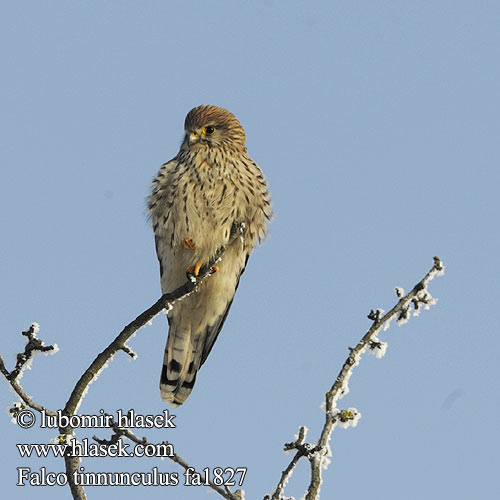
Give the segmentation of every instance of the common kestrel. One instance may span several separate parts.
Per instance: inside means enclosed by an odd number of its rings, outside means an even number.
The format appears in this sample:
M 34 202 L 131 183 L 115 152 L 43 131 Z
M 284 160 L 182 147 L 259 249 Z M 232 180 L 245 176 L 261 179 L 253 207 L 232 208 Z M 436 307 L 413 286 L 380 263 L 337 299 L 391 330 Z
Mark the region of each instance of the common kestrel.
M 185 136 L 179 152 L 174 158 L 162 166 L 153 182 L 152 192 L 147 202 L 153 225 L 163 293 L 171 292 L 186 281 L 186 272 L 197 274 L 202 265 L 208 263 L 218 249 L 228 243 L 233 223 L 244 223 L 243 237 L 235 240 L 226 250 L 214 274 L 203 281 L 197 291 L 177 302 L 168 313 L 169 331 L 160 379 L 161 398 L 174 406 L 182 405 L 191 392 L 199 369 L 209 354 L 225 321 L 241 276 L 249 256 L 256 243 L 265 236 L 267 222 L 272 214 L 267 186 L 260 169 L 247 153 L 244 129 L 233 114 L 221 107 L 202 105 L 191 110 L 185 118 Z

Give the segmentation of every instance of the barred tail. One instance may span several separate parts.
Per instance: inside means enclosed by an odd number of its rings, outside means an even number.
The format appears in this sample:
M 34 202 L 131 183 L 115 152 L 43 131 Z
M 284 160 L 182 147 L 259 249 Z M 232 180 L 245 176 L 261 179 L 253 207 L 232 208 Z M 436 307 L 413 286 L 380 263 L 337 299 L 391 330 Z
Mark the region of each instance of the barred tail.
M 194 342 L 189 328 L 184 328 L 180 325 L 171 324 L 165 350 L 163 363 L 160 380 L 160 389 L 162 400 L 167 402 L 174 406 L 179 406 L 183 404 L 193 389 L 200 363 L 200 356 L 197 349 L 200 337 Z
M 186 324 L 179 319 L 169 318 L 170 328 L 165 350 L 160 382 L 160 389 L 162 399 L 174 406 L 180 406 L 186 401 L 194 386 L 198 370 L 205 361 L 211 350 L 225 321 L 232 302 L 232 297 L 222 314 L 215 319 L 214 324 L 205 326 L 193 334 L 190 323 Z

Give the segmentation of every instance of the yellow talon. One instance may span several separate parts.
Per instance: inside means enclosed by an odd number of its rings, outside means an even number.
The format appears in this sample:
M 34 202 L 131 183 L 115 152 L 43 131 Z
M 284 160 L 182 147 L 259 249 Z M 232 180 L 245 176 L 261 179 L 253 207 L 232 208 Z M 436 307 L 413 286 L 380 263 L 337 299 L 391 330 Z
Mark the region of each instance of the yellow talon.
M 193 241 L 190 239 L 184 239 L 183 242 L 183 246 L 187 249 L 195 250 L 195 245 Z
M 194 266 L 190 266 L 187 270 L 188 273 L 193 274 L 196 276 L 200 275 L 199 274 L 199 272 L 202 266 L 202 264 L 197 264 Z

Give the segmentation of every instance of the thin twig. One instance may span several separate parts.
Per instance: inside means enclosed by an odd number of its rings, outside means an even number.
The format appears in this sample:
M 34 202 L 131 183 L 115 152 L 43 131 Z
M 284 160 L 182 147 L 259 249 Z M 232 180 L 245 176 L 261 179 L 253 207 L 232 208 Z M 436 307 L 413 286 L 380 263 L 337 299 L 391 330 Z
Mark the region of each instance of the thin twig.
M 101 444 L 110 444 L 115 443 L 123 435 L 136 444 L 147 445 L 151 445 L 157 447 L 160 445 L 165 445 L 172 444 L 165 441 L 158 444 L 151 444 L 145 437 L 140 438 L 129 429 L 119 426 L 118 423 L 111 419 L 110 424 L 111 429 L 113 429 L 114 433 L 110 440 L 103 440 L 99 439 L 95 436 L 92 438 Z M 237 493 L 233 493 L 226 485 L 224 489 L 217 485 L 208 477 L 209 486 L 220 495 L 228 500 L 238 500 Z M 196 469 L 188 464 L 184 459 L 174 452 L 174 454 L 167 457 L 179 465 L 185 470 L 191 469 L 191 473 L 197 473 Z
M 39 327 L 37 323 L 33 323 L 28 330 L 23 331 L 22 335 L 28 338 L 23 352 L 16 355 L 16 364 L 12 371 L 9 372 L 4 363 L 3 359 L 0 354 L 0 371 L 4 376 L 9 384 L 22 400 L 26 406 L 40 412 L 44 411 L 47 415 L 56 416 L 56 412 L 36 403 L 26 394 L 19 381 L 25 369 L 28 368 L 33 359 L 36 352 L 57 352 L 57 347 L 52 345 L 48 346 L 44 345 L 43 341 L 36 336 Z
M 299 433 L 296 440 L 291 443 L 287 443 L 283 446 L 285 451 L 289 451 L 296 449 L 297 451 L 287 467 L 282 472 L 280 480 L 272 496 L 266 495 L 263 500 L 281 500 L 281 495 L 290 477 L 293 470 L 302 456 L 307 456 L 310 451 L 304 447 L 304 443 L 307 433 L 307 429 L 303 426 L 299 429 Z
M 300 446 L 293 446 L 297 451 L 287 468 L 283 471 L 279 482 L 271 497 L 267 496 L 264 499 L 281 500 L 283 489 L 299 459 L 305 457 L 309 460 L 311 467 L 311 478 L 305 498 L 307 500 L 319 500 L 319 491 L 322 480 L 321 475 L 323 468 L 326 468 L 326 461 L 329 450 L 328 444 L 332 433 L 336 425 L 341 422 L 355 421 L 357 414 L 353 409 L 347 410 L 337 410 L 336 404 L 348 391 L 347 383 L 353 371 L 354 367 L 358 365 L 362 354 L 369 348 L 374 349 L 380 349 L 381 344 L 378 340 L 377 335 L 385 323 L 386 327 L 395 316 L 400 323 L 406 322 L 410 316 L 410 304 L 418 314 L 421 306 L 427 307 L 435 302 L 427 291 L 427 285 L 435 277 L 443 273 L 444 267 L 438 256 L 434 258 L 434 264 L 422 280 L 417 283 L 406 296 L 401 288 L 396 288 L 396 293 L 399 301 L 390 311 L 385 314 L 381 310 L 371 311 L 368 316 L 373 322 L 369 329 L 354 348 L 350 348 L 350 353 L 331 388 L 325 395 L 325 422 L 320 437 L 316 446 L 304 444 Z

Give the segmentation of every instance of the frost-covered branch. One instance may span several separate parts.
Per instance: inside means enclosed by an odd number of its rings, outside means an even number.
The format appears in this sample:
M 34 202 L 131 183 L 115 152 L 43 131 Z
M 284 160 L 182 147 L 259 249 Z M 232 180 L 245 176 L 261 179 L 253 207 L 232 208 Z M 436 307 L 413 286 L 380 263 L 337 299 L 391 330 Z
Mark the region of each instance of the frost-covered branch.
M 305 457 L 309 460 L 311 467 L 311 480 L 305 498 L 307 500 L 318 500 L 322 479 L 322 470 L 327 468 L 331 454 L 329 443 L 333 431 L 336 426 L 347 427 L 356 425 L 361 415 L 355 408 L 343 410 L 337 408 L 337 402 L 349 392 L 348 383 L 354 369 L 358 365 L 363 354 L 368 351 L 374 354 L 379 358 L 385 354 L 387 343 L 379 341 L 378 335 L 382 329 L 386 331 L 390 324 L 391 320 L 395 318 L 399 324 L 404 324 L 409 320 L 413 307 L 413 315 L 417 316 L 423 308 L 427 309 L 436 302 L 427 289 L 428 283 L 435 277 L 444 274 L 444 267 L 439 257 L 434 257 L 434 264 L 422 280 L 417 283 L 409 293 L 405 295 L 403 289 L 399 287 L 395 289 L 398 300 L 397 304 L 387 313 L 380 309 L 370 311 L 368 318 L 373 321 L 371 326 L 354 348 L 349 348 L 350 352 L 330 390 L 326 393 L 324 405 L 325 413 L 325 422 L 319 439 L 316 445 L 305 443 L 305 428 L 301 427 L 298 438 L 292 443 L 285 444 L 284 451 L 297 450 L 288 467 L 282 473 L 281 478 L 272 495 L 267 495 L 263 500 L 284 500 L 282 493 L 285 486 L 300 458 Z
M 170 443 L 167 441 L 153 444 L 146 439 L 146 437 L 140 438 L 128 428 L 120 427 L 111 417 L 110 422 L 110 427 L 113 431 L 111 439 L 107 440 L 98 438 L 97 436 L 93 436 L 93 438 L 98 444 L 109 445 L 114 444 L 123 437 L 125 437 L 137 444 L 148 446 L 146 445 L 152 446 L 158 449 L 162 445 L 168 446 Z M 241 489 L 233 493 L 226 485 L 224 489 L 217 485 L 209 478 L 208 481 L 209 482 L 208 486 L 224 498 L 228 500 L 241 500 L 242 496 Z M 184 470 L 188 471 L 188 469 L 193 473 L 197 473 L 196 469 L 188 464 L 184 459 L 174 452 L 172 455 L 168 455 L 169 459 L 181 466 Z
M 27 406 L 39 412 L 44 411 L 49 415 L 56 415 L 56 413 L 34 402 L 24 391 L 19 381 L 22 377 L 25 370 L 30 369 L 35 355 L 39 353 L 52 354 L 56 353 L 58 349 L 57 345 L 45 346 L 44 342 L 36 336 L 40 327 L 37 323 L 33 323 L 28 330 L 23 331 L 21 334 L 27 338 L 26 344 L 23 352 L 16 355 L 16 364 L 12 371 L 8 371 L 1 356 L 0 357 L 0 371 L 4 376 L 14 391 L 18 394 L 23 402 L 15 404 L 9 411 L 15 419 L 17 413 Z
M 312 449 L 310 445 L 304 443 L 307 433 L 307 428 L 303 426 L 299 430 L 298 434 L 293 442 L 284 444 L 284 451 L 288 452 L 293 450 L 297 450 L 289 464 L 282 472 L 280 480 L 272 496 L 266 495 L 263 500 L 280 500 L 284 499 L 281 495 L 292 474 L 292 473 L 300 458 L 307 457 L 316 450 Z

